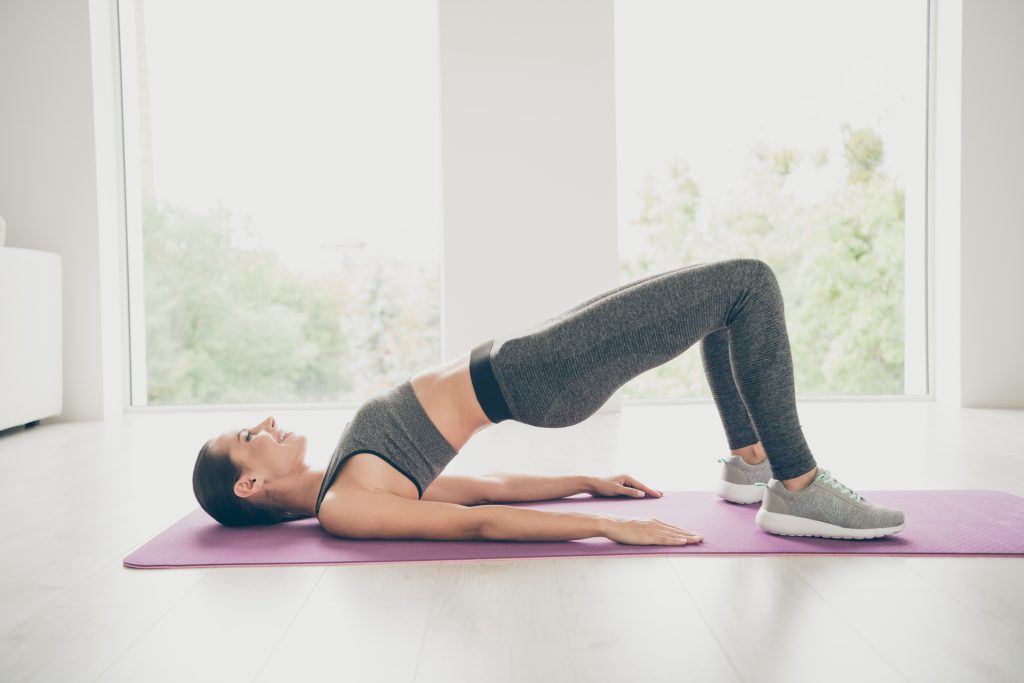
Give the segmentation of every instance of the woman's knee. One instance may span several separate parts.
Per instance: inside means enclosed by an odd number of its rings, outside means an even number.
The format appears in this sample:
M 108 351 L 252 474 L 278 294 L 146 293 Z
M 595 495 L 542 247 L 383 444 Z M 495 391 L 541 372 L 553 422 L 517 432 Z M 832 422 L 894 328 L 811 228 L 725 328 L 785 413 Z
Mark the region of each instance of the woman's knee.
M 761 285 L 766 285 L 772 288 L 778 288 L 778 280 L 774 271 L 768 263 L 760 259 L 754 258 L 739 258 L 733 259 L 744 271 L 748 279 L 749 285 L 753 287 Z

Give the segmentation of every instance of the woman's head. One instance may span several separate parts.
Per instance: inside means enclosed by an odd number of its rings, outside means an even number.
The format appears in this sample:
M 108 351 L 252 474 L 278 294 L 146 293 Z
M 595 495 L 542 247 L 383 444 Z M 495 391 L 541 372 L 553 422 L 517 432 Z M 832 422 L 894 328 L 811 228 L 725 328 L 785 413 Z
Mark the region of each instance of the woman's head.
M 200 449 L 193 472 L 193 490 L 199 504 L 212 517 L 225 526 L 267 525 L 302 518 L 308 516 L 286 510 L 283 495 L 290 482 L 309 468 L 305 464 L 306 440 L 304 436 L 277 429 L 274 417 L 268 417 L 256 426 L 227 431 L 207 441 Z

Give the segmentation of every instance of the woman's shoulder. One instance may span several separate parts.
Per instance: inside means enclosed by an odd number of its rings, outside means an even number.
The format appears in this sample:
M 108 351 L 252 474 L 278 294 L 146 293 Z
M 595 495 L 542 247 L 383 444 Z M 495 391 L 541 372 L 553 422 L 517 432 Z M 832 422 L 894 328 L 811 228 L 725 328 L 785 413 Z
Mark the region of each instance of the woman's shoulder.
M 389 493 L 413 500 L 420 500 L 419 489 L 408 476 L 402 472 L 383 455 L 369 450 L 358 450 L 340 459 L 333 473 L 329 469 L 325 478 L 326 488 L 322 488 L 318 517 L 323 518 L 327 510 L 336 510 L 340 508 L 357 493 L 363 491 Z M 328 483 L 328 476 L 333 479 Z
M 381 495 L 391 495 L 415 501 L 420 500 L 418 490 L 409 478 L 375 453 L 366 451 L 360 451 L 343 458 L 333 481 L 323 493 L 317 516 L 323 528 L 334 535 L 344 535 L 345 521 L 356 515 L 372 514 L 372 501 Z

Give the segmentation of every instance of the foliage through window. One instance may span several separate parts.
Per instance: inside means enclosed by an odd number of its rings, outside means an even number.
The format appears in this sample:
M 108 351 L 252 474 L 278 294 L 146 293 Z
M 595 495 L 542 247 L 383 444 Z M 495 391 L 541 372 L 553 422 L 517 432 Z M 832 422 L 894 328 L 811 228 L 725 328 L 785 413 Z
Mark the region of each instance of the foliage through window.
M 924 232 L 923 220 L 907 225 L 908 186 L 923 205 L 925 117 L 927 3 L 923 0 L 839 2 L 780 0 L 772 3 L 724 1 L 719 3 L 631 0 L 615 5 L 621 282 L 687 264 L 733 257 L 758 257 L 773 266 L 783 290 L 798 394 L 905 394 L 905 264 L 925 254 L 906 250 L 908 230 Z M 624 398 L 711 397 L 697 348 L 631 381 L 624 391 Z M 908 305 L 921 308 L 925 302 L 915 298 Z
M 440 361 L 440 93 L 437 3 L 402 0 L 377 3 L 250 3 L 237 0 L 120 0 L 129 177 L 129 219 L 141 238 L 132 255 L 133 403 L 168 404 L 355 401 L 405 380 L 408 370 Z M 905 334 L 925 302 L 906 286 L 924 224 L 917 205 L 923 205 L 927 0 L 723 2 L 616 1 L 614 17 L 621 282 L 691 263 L 741 256 L 759 257 L 773 266 L 783 289 L 799 394 L 900 394 L 908 391 L 908 362 L 922 353 Z M 626 398 L 710 397 L 696 349 L 629 382 Z
M 129 60 L 125 92 L 135 94 L 125 117 L 136 135 L 138 191 L 128 197 L 141 231 L 143 261 L 130 264 L 144 279 L 144 300 L 133 303 L 136 320 L 133 348 L 144 335 L 144 354 L 133 353 L 133 403 L 206 404 L 358 401 L 404 380 L 410 370 L 440 361 L 440 286 L 439 88 L 436 3 L 401 0 L 377 3 L 251 2 L 224 0 L 121 0 L 123 58 Z

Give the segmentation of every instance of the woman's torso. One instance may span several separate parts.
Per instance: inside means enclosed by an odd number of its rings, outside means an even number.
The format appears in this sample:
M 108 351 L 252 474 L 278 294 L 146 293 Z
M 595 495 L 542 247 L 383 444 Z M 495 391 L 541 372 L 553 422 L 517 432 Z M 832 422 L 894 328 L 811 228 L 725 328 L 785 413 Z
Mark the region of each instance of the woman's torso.
M 491 424 L 477 401 L 469 373 L 470 354 L 468 353 L 454 361 L 429 367 L 410 378 L 413 392 L 433 425 L 456 452 L 461 450 L 470 437 Z M 341 498 L 347 486 L 386 492 L 417 500 L 419 495 L 416 485 L 405 475 L 386 461 L 371 453 L 365 452 L 352 455 L 344 461 L 321 502 L 321 515 L 331 502 Z

